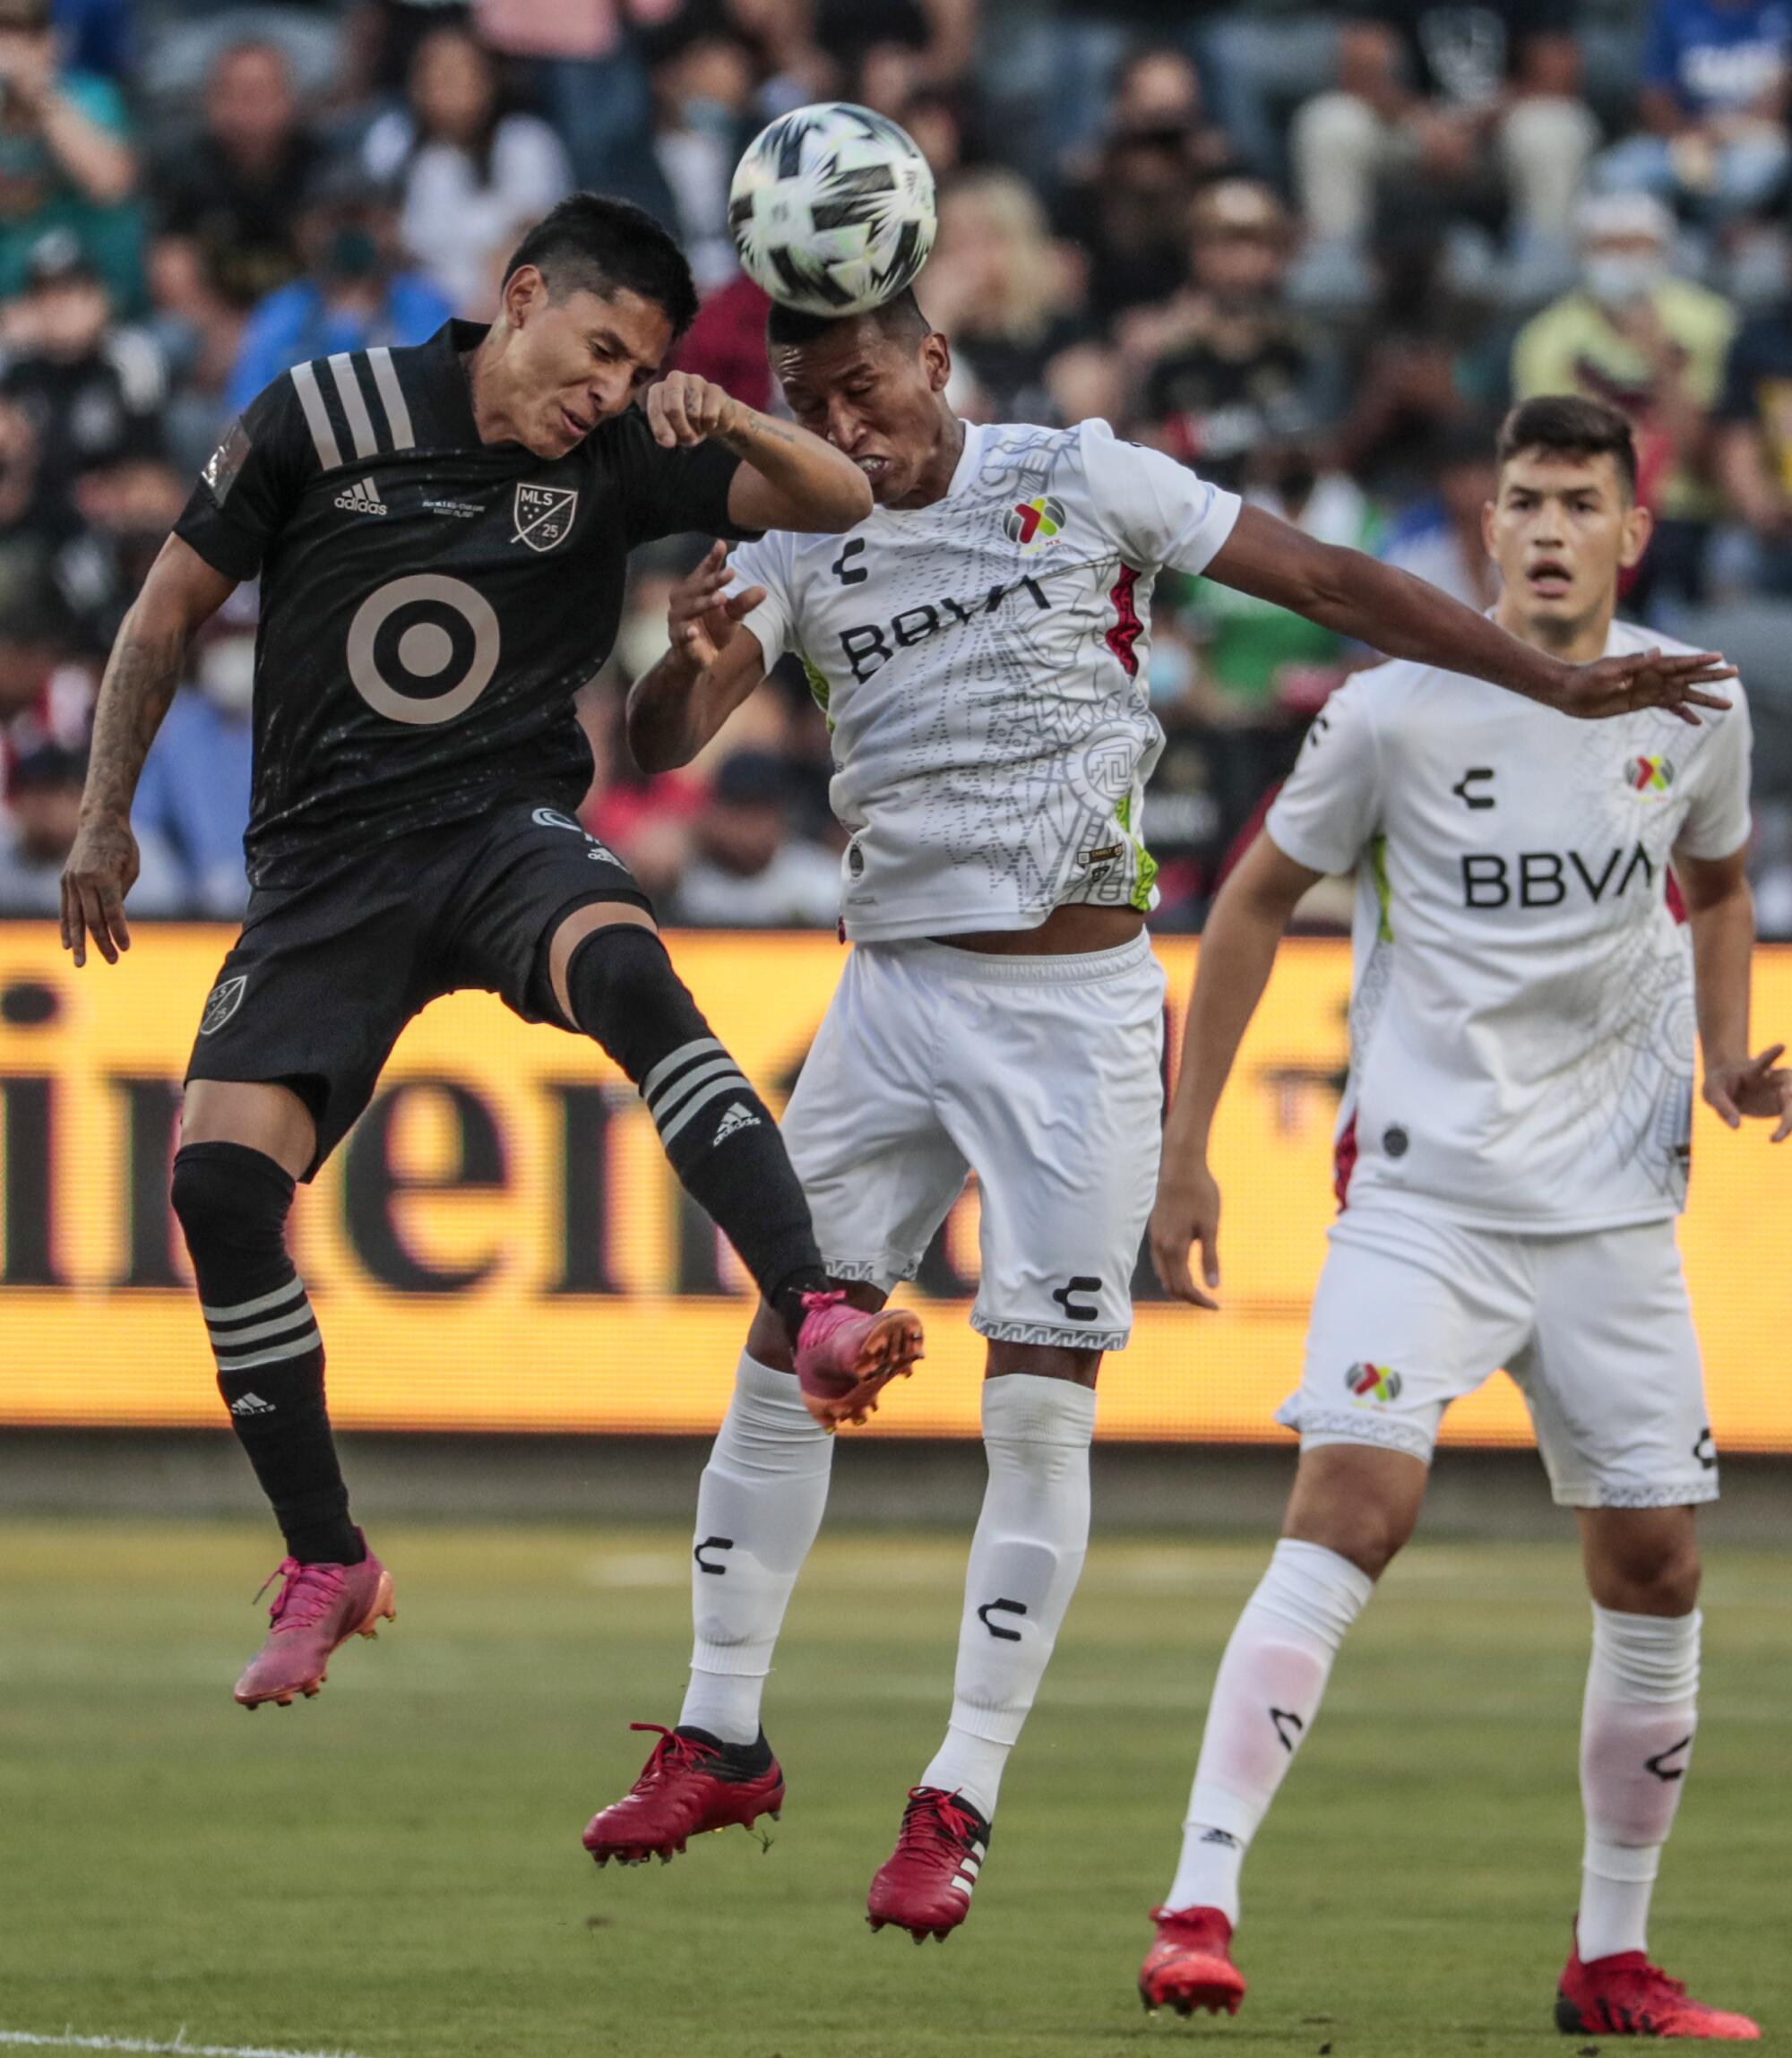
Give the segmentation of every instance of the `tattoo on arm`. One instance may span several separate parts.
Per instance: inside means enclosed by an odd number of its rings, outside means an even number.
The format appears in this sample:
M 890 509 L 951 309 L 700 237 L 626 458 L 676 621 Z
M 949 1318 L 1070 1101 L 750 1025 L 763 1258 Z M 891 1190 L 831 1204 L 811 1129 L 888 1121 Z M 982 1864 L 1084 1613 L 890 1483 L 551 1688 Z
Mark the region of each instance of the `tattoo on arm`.
M 107 665 L 97 707 L 82 807 L 83 816 L 111 815 L 127 817 L 144 762 L 181 678 L 187 641 L 185 633 L 168 633 L 154 637 L 134 633 L 127 622 Z
M 751 409 L 743 409 L 743 420 L 737 426 L 724 433 L 719 440 L 738 455 L 747 458 L 756 446 L 771 443 L 788 449 L 796 446 L 797 437 L 789 426 Z

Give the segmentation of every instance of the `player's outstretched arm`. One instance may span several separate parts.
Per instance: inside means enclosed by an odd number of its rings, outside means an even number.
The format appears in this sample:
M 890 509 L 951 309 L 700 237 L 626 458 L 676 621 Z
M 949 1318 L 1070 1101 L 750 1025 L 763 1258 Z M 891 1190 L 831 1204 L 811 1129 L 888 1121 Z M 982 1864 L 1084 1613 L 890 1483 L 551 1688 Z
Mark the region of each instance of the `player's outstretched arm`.
M 649 390 L 645 404 L 647 421 L 660 446 L 669 449 L 714 439 L 743 460 L 730 484 L 727 509 L 731 521 L 743 530 L 836 533 L 853 528 L 873 512 L 872 490 L 863 473 L 844 453 L 793 424 L 771 418 L 744 404 L 711 381 L 676 370 Z
M 1665 707 L 1696 726 L 1698 706 L 1722 710 L 1730 703 L 1708 689 L 1736 675 L 1714 653 L 1667 654 L 1650 650 L 1572 666 L 1513 637 L 1494 622 L 1421 580 L 1356 550 L 1320 543 L 1261 509 L 1245 506 L 1226 543 L 1207 565 L 1207 575 L 1230 587 L 1278 604 L 1384 654 L 1484 679 L 1579 719 L 1605 719 L 1653 706 Z
M 109 964 L 131 943 L 123 903 L 138 873 L 138 852 L 129 817 L 137 783 L 151 744 L 180 682 L 191 637 L 227 598 L 237 582 L 215 570 L 179 538 L 169 537 L 121 625 L 100 687 L 78 831 L 61 878 L 61 938 L 77 967 L 84 965 L 88 935 Z
M 1217 1237 L 1221 1195 L 1207 1163 L 1210 1125 L 1243 1038 L 1266 986 L 1280 940 L 1298 902 L 1322 874 L 1295 862 L 1261 831 L 1220 891 L 1202 934 L 1175 1095 L 1166 1127 L 1157 1196 L 1148 1228 L 1154 1267 L 1167 1291 L 1197 1306 L 1212 1309 L 1219 1279 Z M 1204 1289 L 1194 1283 L 1189 1263 L 1190 1247 L 1200 1244 Z
M 717 543 L 692 573 L 675 585 L 668 606 L 669 651 L 633 683 L 626 705 L 626 733 L 631 751 L 641 769 L 652 774 L 687 764 L 719 731 L 730 714 L 747 699 L 765 676 L 765 659 L 758 638 L 740 626 L 745 616 L 767 598 L 763 588 L 754 585 L 735 595 L 727 590 L 734 577 L 722 544 Z
M 1703 1098 L 1727 1126 L 1736 1130 L 1745 1117 L 1775 1121 L 1774 1143 L 1792 1135 L 1792 1071 L 1779 1065 L 1786 1045 L 1775 1044 L 1752 1057 L 1749 1054 L 1751 969 L 1755 934 L 1753 901 L 1741 848 L 1731 856 L 1718 860 L 1698 859 L 1677 851 L 1673 863 L 1686 908 L 1693 945 L 1697 1016 L 1704 1072 Z

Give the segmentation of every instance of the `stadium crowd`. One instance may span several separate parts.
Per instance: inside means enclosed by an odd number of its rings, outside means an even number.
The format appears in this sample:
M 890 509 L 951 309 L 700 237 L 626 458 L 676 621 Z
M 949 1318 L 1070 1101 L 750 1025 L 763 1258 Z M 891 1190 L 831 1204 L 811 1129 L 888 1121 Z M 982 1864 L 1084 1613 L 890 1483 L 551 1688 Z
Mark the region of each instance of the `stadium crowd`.
M 575 185 L 628 195 L 677 228 L 705 300 L 680 358 L 758 405 L 776 404 L 762 351 L 763 297 L 736 269 L 724 212 L 732 166 L 764 120 L 817 98 L 856 99 L 902 121 L 940 175 L 941 235 L 918 294 L 956 349 L 958 406 L 975 419 L 1107 418 L 1326 538 L 1366 546 L 1478 605 L 1494 598 L 1478 534 L 1499 412 L 1516 397 L 1576 390 L 1616 401 L 1634 420 L 1657 537 L 1626 599 L 1640 619 L 1726 652 L 1744 667 L 1757 727 L 1755 880 L 1762 934 L 1792 937 L 1792 5 L 1786 0 L 313 0 L 223 7 L 203 0 L 0 0 L 0 916 L 49 914 L 75 818 L 97 675 L 122 612 L 229 417 L 288 366 L 336 350 L 422 340 L 451 313 L 488 314 L 504 256 L 524 228 Z M 698 545 L 642 554 L 616 655 L 583 696 L 598 772 L 585 814 L 676 920 L 705 926 L 832 925 L 836 873 L 825 728 L 798 675 L 752 702 L 690 773 L 642 779 L 620 740 L 627 680 L 663 650 L 666 595 Z M 1223 857 L 1286 767 L 1312 710 L 1361 655 L 1305 621 L 1195 580 L 1158 594 L 1149 687 L 1168 737 L 1150 805 L 1167 928 L 1198 927 Z M 144 860 L 133 914 L 234 917 L 242 902 L 255 603 L 244 588 L 209 629 L 146 769 L 135 819 Z

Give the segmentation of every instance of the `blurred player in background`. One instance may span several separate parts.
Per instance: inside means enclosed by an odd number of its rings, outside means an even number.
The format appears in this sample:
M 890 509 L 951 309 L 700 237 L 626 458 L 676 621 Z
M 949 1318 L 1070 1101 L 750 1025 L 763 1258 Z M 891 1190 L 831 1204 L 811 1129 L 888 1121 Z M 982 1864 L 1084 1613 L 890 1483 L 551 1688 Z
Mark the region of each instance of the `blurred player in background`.
M 1594 1618 L 1580 1761 L 1587 1838 L 1576 1942 L 1559 1987 L 1557 2026 L 1573 2034 L 1754 2038 L 1748 2019 L 1702 2005 L 1646 1959 L 1646 1919 L 1658 1858 L 1682 1794 L 1695 1728 L 1701 1623 L 1694 1506 L 1717 1497 L 1717 1463 L 1673 1224 L 1686 1194 L 1696 1023 L 1708 1103 L 1730 1127 L 1753 1115 L 1792 1133 L 1792 1074 L 1777 1066 L 1782 1046 L 1748 1055 L 1753 908 L 1745 875 L 1751 731 L 1744 702 L 1693 729 L 1651 710 L 1583 729 L 1437 666 L 1402 660 L 1357 676 L 1330 699 L 1262 832 L 1219 894 L 1204 934 L 1150 1239 L 1164 1283 L 1195 1305 L 1215 1306 L 1219 1192 L 1206 1162 L 1210 1123 L 1290 916 L 1321 876 L 1357 872 L 1350 1072 L 1337 1132 L 1339 1217 L 1312 1311 L 1303 1385 L 1277 1416 L 1302 1437 L 1282 1541 L 1230 1640 L 1213 1692 L 1176 1873 L 1140 1979 L 1147 2005 L 1236 2011 L 1245 1986 L 1229 1955 L 1244 1855 L 1315 1715 L 1339 1643 L 1415 1525 L 1443 1413 L 1503 1364 L 1525 1394 L 1556 1502 L 1577 1510 Z M 1525 402 L 1505 422 L 1484 535 L 1504 582 L 1494 617 L 1538 651 L 1569 662 L 1639 650 L 1650 639 L 1614 619 L 1619 573 L 1639 562 L 1650 536 L 1628 424 L 1602 402 L 1549 397 Z
M 962 1920 L 986 1848 L 1000 1783 L 1075 1587 L 1086 1548 L 1096 1379 L 1104 1352 L 1123 1348 L 1160 1140 L 1162 976 L 1142 932 L 1156 868 L 1143 842 L 1142 792 L 1163 741 L 1147 692 L 1151 588 L 1161 569 L 1207 574 L 1396 652 L 1458 667 L 1585 715 L 1701 696 L 1718 662 L 1620 653 L 1581 667 L 1526 643 L 1404 573 L 1308 538 L 1093 420 L 1067 430 L 966 425 L 945 401 L 950 350 L 907 291 L 870 314 L 831 320 L 773 309 L 771 357 L 796 420 L 849 455 L 871 485 L 877 510 L 841 541 L 774 533 L 724 566 L 719 550 L 674 598 L 671 651 L 633 690 L 628 733 L 645 770 L 688 762 L 787 650 L 798 653 L 832 731 L 834 808 L 851 834 L 842 866 L 843 933 L 857 941 L 784 1120 L 831 1275 L 866 1310 L 913 1272 L 971 1169 L 980 1186 L 982 1269 L 972 1324 L 988 1341 L 982 1413 L 990 1477 L 969 1560 L 949 1734 L 911 1792 L 896 1851 L 871 1884 L 869 1921 L 943 1937 Z M 784 1780 L 760 1725 L 761 1693 L 786 1606 L 825 1504 L 832 1445 L 801 1394 L 778 1322 L 761 1311 L 700 1493 L 693 1580 L 696 1636 L 688 1695 L 631 1794 L 591 1821 L 584 1841 L 599 1861 L 671 1856 L 694 1832 L 752 1820 L 780 1804 Z
M 63 879 L 63 939 L 81 965 L 89 935 L 109 963 L 130 943 L 123 903 L 139 872 L 129 813 L 144 759 L 181 676 L 190 640 L 241 581 L 259 576 L 249 909 L 197 1028 L 172 1184 L 227 1407 L 288 1544 L 269 1638 L 235 1691 L 246 1707 L 316 1692 L 333 1649 L 392 1612 L 391 1580 L 352 1521 L 325 1407 L 323 1343 L 284 1234 L 297 1178 L 310 1180 L 366 1104 L 404 1024 L 434 997 L 462 986 L 497 992 L 518 1015 L 590 1036 L 641 1089 L 676 1171 L 769 1294 L 806 1377 L 849 1389 L 872 1362 L 907 1361 L 919 1330 L 900 1313 L 874 1328 L 826 1287 L 806 1207 L 769 1114 L 676 977 L 642 891 L 616 857 L 573 819 L 593 769 L 573 697 L 609 653 L 631 547 L 673 531 L 751 535 L 775 522 L 838 531 L 867 509 L 866 484 L 839 452 L 685 373 L 650 387 L 697 304 L 685 258 L 651 218 L 625 204 L 579 194 L 553 211 L 516 249 L 492 326 L 452 323 L 421 347 L 338 354 L 281 375 L 228 431 L 124 623 L 102 685 L 79 836 Z

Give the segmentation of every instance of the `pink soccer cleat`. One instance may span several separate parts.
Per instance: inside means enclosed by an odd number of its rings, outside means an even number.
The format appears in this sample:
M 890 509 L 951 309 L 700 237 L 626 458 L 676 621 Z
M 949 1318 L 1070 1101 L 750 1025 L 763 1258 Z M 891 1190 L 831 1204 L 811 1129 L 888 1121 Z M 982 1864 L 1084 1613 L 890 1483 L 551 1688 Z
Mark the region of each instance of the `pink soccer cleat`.
M 314 1698 L 326 1680 L 329 1658 L 350 1636 L 375 1637 L 377 1619 L 395 1620 L 392 1579 L 371 1552 L 360 1564 L 303 1563 L 288 1556 L 272 1577 L 283 1582 L 270 1609 L 271 1630 L 263 1646 L 236 1684 L 235 1700 L 252 1710 L 265 1701 L 289 1706 L 296 1694 Z
M 872 1413 L 882 1388 L 896 1376 L 907 1376 L 923 1356 L 920 1320 L 908 1310 L 888 1307 L 872 1313 L 849 1306 L 841 1290 L 804 1295 L 805 1319 L 795 1348 L 795 1367 L 806 1405 L 817 1421 L 831 1431 L 846 1422 L 862 1424 Z
M 1555 2010 L 1556 2028 L 1566 2035 L 1757 2041 L 1762 2034 L 1756 2022 L 1740 2013 L 1721 2010 L 1689 1996 L 1684 1985 L 1648 1962 L 1645 1953 L 1635 1950 L 1589 1962 L 1580 1960 L 1577 1944 L 1560 1979 Z
M 1167 2006 L 1185 2018 L 1198 2009 L 1236 2015 L 1247 1988 L 1245 1977 L 1230 1959 L 1231 1923 L 1221 1910 L 1210 1907 L 1193 1907 L 1180 1910 L 1160 1907 L 1150 1911 L 1158 1933 L 1142 1967 L 1138 1983 L 1142 2000 L 1149 2011 Z

